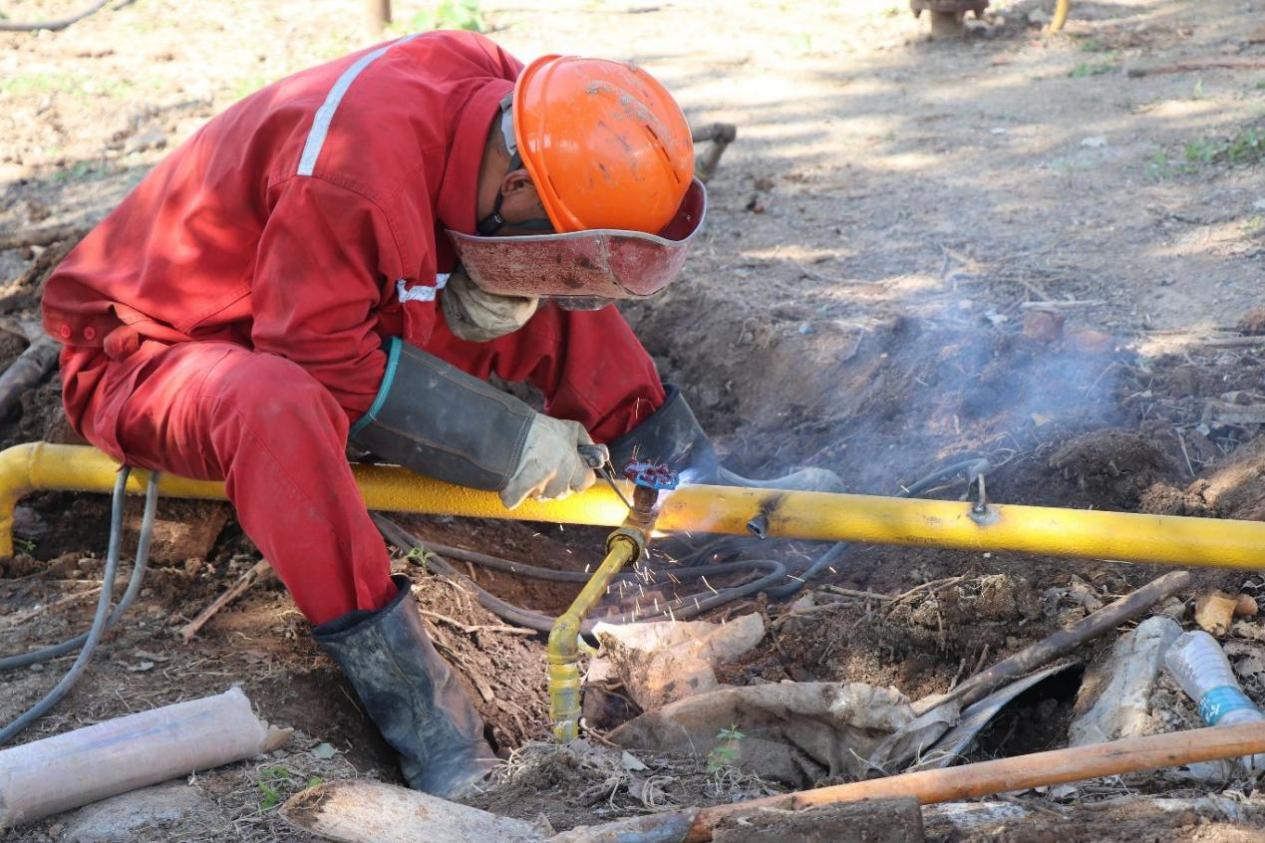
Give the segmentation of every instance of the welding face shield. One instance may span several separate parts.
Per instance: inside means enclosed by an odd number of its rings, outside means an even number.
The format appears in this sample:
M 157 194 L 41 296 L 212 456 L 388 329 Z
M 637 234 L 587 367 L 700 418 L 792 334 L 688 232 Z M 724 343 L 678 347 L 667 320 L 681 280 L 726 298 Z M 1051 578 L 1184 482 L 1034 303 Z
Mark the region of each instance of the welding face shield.
M 615 301 L 647 298 L 662 290 L 680 274 L 690 244 L 702 226 L 706 209 L 706 193 L 702 183 L 694 179 L 673 219 L 657 234 L 611 229 L 586 230 L 567 233 L 518 236 L 474 236 L 447 230 L 459 261 L 472 281 L 483 291 L 502 296 L 551 299 L 566 309 L 595 309 Z

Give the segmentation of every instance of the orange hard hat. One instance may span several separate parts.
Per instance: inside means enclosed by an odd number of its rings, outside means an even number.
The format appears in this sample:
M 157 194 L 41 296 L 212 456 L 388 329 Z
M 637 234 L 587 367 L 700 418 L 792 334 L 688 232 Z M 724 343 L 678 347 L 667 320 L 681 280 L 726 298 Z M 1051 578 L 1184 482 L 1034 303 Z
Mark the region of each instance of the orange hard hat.
M 532 62 L 519 76 L 513 92 L 514 131 L 517 149 L 557 234 L 595 229 L 614 229 L 657 234 L 674 219 L 692 182 L 694 165 L 691 132 L 681 109 L 665 88 L 648 73 L 630 64 L 608 60 L 549 55 Z

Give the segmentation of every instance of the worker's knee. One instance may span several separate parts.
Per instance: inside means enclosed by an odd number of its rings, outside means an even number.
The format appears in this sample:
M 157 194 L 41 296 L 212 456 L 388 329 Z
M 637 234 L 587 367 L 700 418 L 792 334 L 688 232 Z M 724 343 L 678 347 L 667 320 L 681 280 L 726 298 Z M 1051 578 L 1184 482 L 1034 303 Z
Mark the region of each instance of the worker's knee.
M 336 444 L 346 441 L 348 423 L 345 413 L 327 389 L 302 367 L 284 358 L 268 354 L 250 353 L 230 361 L 208 377 L 207 389 L 214 393 L 214 414 L 218 421 L 249 435 L 266 439 L 299 440 L 309 444 L 314 440 Z

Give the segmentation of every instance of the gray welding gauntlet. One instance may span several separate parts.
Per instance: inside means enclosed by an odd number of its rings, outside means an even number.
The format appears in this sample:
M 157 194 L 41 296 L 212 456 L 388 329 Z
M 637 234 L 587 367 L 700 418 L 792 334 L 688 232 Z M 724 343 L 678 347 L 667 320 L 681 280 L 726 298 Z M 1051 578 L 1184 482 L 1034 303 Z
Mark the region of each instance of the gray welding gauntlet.
M 631 431 L 608 444 L 612 464 L 618 471 L 632 459 L 651 460 L 667 464 L 681 474 L 683 480 L 693 483 L 792 490 L 838 492 L 843 490 L 842 481 L 833 471 L 817 468 L 802 468 L 782 476 L 763 480 L 747 478 L 730 471 L 720 464 L 713 445 L 678 388 L 666 383 L 667 398 L 660 408 Z
M 344 672 L 381 734 L 400 755 L 401 769 L 409 787 L 452 800 L 468 794 L 498 762 L 483 734 L 483 722 L 450 666 L 441 658 L 427 636 L 407 577 L 395 576 L 398 594 L 386 607 L 376 612 L 356 611 L 314 628 L 313 636 Z
M 367 450 L 380 459 L 456 485 L 499 492 L 505 505 L 513 509 L 526 497 L 556 498 L 587 487 L 596 477 L 579 455 L 578 446 L 592 442 L 582 425 L 539 414 L 522 401 L 395 337 L 387 347 L 388 360 L 382 384 L 370 409 L 353 427 L 349 439 L 356 448 Z

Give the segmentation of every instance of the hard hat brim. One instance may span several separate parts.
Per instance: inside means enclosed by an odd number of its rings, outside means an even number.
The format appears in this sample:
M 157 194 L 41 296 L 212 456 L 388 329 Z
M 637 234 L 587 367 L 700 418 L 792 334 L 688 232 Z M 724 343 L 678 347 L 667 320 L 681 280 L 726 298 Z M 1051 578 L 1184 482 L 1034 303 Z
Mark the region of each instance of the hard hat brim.
M 656 235 L 633 231 L 599 229 L 559 234 L 493 237 L 483 237 L 447 231 L 461 263 L 471 280 L 484 291 L 500 295 L 526 297 L 628 299 L 646 298 L 662 290 L 680 274 L 691 242 L 703 225 L 706 211 L 706 191 L 701 182 L 694 178 L 674 218 Z

